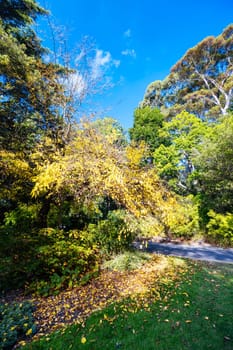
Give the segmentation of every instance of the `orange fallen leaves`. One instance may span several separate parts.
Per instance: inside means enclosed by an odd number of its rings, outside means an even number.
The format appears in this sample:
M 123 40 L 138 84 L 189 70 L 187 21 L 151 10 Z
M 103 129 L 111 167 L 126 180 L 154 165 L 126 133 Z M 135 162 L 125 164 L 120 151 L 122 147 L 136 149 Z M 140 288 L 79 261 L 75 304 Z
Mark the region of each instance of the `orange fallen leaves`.
M 66 290 L 57 295 L 46 297 L 34 297 L 31 299 L 35 306 L 34 316 L 38 331 L 32 338 L 37 339 L 44 335 L 49 335 L 52 331 L 63 328 L 65 326 L 75 323 L 81 324 L 85 328 L 85 320 L 90 314 L 107 306 L 114 302 L 123 302 L 121 306 L 121 312 L 127 314 L 129 312 L 134 313 L 142 309 L 150 311 L 150 304 L 157 300 L 165 301 L 169 294 L 160 296 L 160 286 L 162 279 L 167 283 L 172 282 L 178 284 L 183 275 L 187 270 L 187 266 L 179 260 L 154 255 L 156 256 L 141 268 L 137 270 L 125 272 L 102 270 L 97 278 L 94 278 L 86 285 Z M 104 314 L 102 321 L 112 323 L 118 316 L 117 307 L 115 316 Z M 87 340 L 84 335 L 80 338 L 83 345 Z

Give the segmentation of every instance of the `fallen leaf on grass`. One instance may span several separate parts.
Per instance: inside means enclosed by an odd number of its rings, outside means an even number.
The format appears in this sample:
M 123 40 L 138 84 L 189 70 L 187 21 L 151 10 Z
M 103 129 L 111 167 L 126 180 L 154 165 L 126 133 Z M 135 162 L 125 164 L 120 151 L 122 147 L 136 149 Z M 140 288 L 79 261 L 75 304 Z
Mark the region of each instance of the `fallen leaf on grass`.
M 84 344 L 85 344 L 87 340 L 86 339 L 84 336 L 81 338 L 81 343 Z
M 100 322 L 111 322 L 121 314 L 135 313 L 142 309 L 150 311 L 150 304 L 159 300 L 162 304 L 161 308 L 163 308 L 165 302 L 172 296 L 168 293 L 164 296 L 160 295 L 161 291 L 165 285 L 176 284 L 177 286 L 187 272 L 191 273 L 190 267 L 175 259 L 157 256 L 138 270 L 127 272 L 122 272 L 102 270 L 99 276 L 93 279 L 86 285 L 81 286 L 63 291 L 56 296 L 42 297 L 33 297 L 32 301 L 36 306 L 34 316 L 38 332 L 33 337 L 33 341 L 44 335 L 48 335 L 55 330 L 60 329 L 67 325 L 76 323 L 85 326 L 84 321 L 94 311 L 103 309 L 114 302 L 123 302 L 120 314 L 115 307 L 115 315 L 105 315 Z M 81 340 L 82 345 L 88 340 L 83 336 Z M 168 319 L 164 322 L 170 322 Z

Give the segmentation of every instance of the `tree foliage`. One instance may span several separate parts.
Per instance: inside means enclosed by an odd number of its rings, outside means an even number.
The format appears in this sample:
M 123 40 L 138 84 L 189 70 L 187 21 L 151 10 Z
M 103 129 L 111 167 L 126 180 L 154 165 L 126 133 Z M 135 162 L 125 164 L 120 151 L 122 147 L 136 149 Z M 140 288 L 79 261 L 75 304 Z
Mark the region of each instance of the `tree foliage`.
M 154 149 L 158 147 L 162 143 L 167 141 L 159 135 L 159 129 L 163 127 L 164 117 L 161 112 L 157 108 L 153 109 L 148 106 L 145 107 L 135 109 L 134 114 L 134 122 L 133 126 L 129 131 L 130 136 L 131 140 L 137 142 L 144 141 L 148 145 L 150 150 L 153 152 Z
M 64 68 L 43 61 L 43 55 L 45 50 L 41 45 L 40 40 L 36 35 L 31 26 L 37 16 L 46 12 L 33 1 L 25 0 L 19 0 L 17 1 L 1 1 L 1 19 L 0 26 L 1 44 L 0 66 L 1 78 L 0 82 L 1 96 L 1 105 L 0 114 L 2 126 L 1 130 L 0 139 L 1 147 L 10 150 L 22 150 L 25 152 L 33 147 L 39 136 L 48 133 L 57 143 L 57 138 L 61 136 L 61 129 L 62 119 L 59 114 L 59 111 L 63 90 L 58 78 L 64 72 Z
M 188 190 L 188 177 L 194 170 L 194 165 L 192 159 L 192 155 L 194 151 L 200 149 L 203 136 L 207 133 L 209 128 L 208 124 L 197 117 L 187 112 L 182 112 L 167 122 L 165 122 L 163 127 L 160 131 L 160 136 L 169 141 L 168 146 L 163 144 L 156 148 L 153 154 L 154 158 L 154 163 L 160 176 L 170 183 L 171 187 L 177 190 Z
M 18 204 L 23 202 L 27 203 L 31 201 L 30 194 L 32 187 L 32 178 L 35 168 L 35 160 L 32 155 L 38 149 L 42 150 L 41 160 L 50 156 L 53 151 L 61 150 L 65 143 L 66 126 L 64 117 L 61 112 L 62 105 L 66 99 L 63 87 L 60 80 L 62 76 L 69 73 L 64 67 L 43 61 L 46 51 L 32 27 L 38 16 L 43 15 L 47 12 L 34 1 L 30 0 L 0 1 L 0 12 L 1 16 L 0 25 L 0 94 L 1 98 L 0 117 L 1 121 L 0 140 L 1 153 L 0 158 L 1 165 L 0 174 L 0 205 L 3 219 L 5 211 L 16 208 Z M 48 139 L 54 147 L 47 147 Z
M 233 116 L 229 115 L 224 118 L 222 122 L 218 124 L 207 134 L 202 143 L 201 148 L 198 153 L 195 154 L 194 163 L 196 164 L 197 172 L 196 176 L 199 182 L 202 207 L 204 218 L 208 210 L 212 209 L 217 212 L 222 214 L 233 211 L 233 178 L 232 174 L 233 158 Z
M 233 214 L 231 213 L 220 214 L 212 210 L 211 209 L 208 213 L 209 221 L 207 225 L 208 233 L 208 237 L 215 243 L 232 246 L 233 240 Z
M 154 168 L 142 168 L 142 161 L 146 155 L 146 147 L 143 143 L 137 147 L 130 145 L 124 150 L 118 147 L 114 144 L 114 140 L 110 140 L 97 130 L 94 124 L 86 124 L 78 131 L 77 136 L 67 148 L 64 156 L 59 156 L 52 162 L 48 162 L 39 167 L 38 174 L 34 179 L 35 185 L 32 191 L 32 196 L 39 196 L 43 194 L 60 197 L 70 195 L 75 198 L 78 202 L 89 204 L 99 197 L 109 197 L 120 205 L 126 208 L 135 215 L 143 215 L 147 213 L 156 213 L 166 206 L 166 201 L 169 197 L 169 194 L 161 184 Z
M 218 37 L 211 36 L 206 38 L 194 47 L 188 50 L 180 60 L 171 68 L 171 72 L 165 80 L 161 81 L 156 81 L 148 86 L 142 105 L 148 105 L 152 107 L 171 110 L 167 112 L 172 115 L 176 114 L 184 109 L 201 117 L 208 115 L 212 118 L 227 114 L 232 105 L 233 93 L 233 74 L 232 76 L 233 66 L 232 58 L 233 52 L 233 25 L 229 25 Z
M 127 141 L 125 133 L 122 127 L 118 121 L 110 117 L 106 117 L 102 119 L 98 119 L 94 121 L 93 126 L 111 142 L 119 146 L 123 146 L 127 144 Z

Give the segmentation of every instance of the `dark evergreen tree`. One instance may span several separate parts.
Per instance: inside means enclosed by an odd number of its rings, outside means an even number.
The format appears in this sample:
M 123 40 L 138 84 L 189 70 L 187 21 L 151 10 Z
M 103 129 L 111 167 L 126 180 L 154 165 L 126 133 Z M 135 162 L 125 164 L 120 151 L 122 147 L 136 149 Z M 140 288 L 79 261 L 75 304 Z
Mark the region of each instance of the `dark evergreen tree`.
M 58 132 L 62 124 L 62 119 L 60 115 L 60 106 L 63 95 L 63 89 L 59 81 L 58 77 L 65 72 L 63 68 L 43 61 L 43 56 L 46 51 L 42 46 L 40 40 L 32 29 L 32 25 L 37 17 L 47 12 L 33 0 L 0 0 L 0 53 L 0 93 L 1 99 L 0 118 L 1 122 L 0 143 L 0 148 L 12 151 L 27 151 L 32 148 L 41 136 L 45 134 L 57 141 L 58 137 Z
M 68 73 L 63 67 L 44 60 L 44 55 L 47 51 L 42 45 L 32 26 L 37 17 L 46 14 L 46 11 L 33 0 L 0 0 L 0 98 L 1 102 L 0 111 L 0 205 L 2 212 L 15 207 L 20 203 L 30 201 L 30 194 L 32 186 L 32 178 L 35 167 L 34 159 L 31 154 L 38 148 L 41 154 L 41 161 L 63 147 L 64 143 L 65 126 L 62 106 L 65 100 L 64 88 L 60 82 L 63 75 Z

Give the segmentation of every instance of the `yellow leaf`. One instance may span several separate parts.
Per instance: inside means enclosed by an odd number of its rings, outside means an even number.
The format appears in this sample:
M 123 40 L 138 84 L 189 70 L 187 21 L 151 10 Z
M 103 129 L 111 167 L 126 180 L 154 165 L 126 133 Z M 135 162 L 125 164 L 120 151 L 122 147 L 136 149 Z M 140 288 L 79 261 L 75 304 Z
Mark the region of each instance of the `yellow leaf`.
M 31 328 L 26 332 L 26 336 L 30 336 L 28 335 L 32 334 L 32 329 Z
M 85 344 L 87 340 L 86 339 L 84 336 L 82 336 L 81 341 L 82 344 Z
M 20 340 L 19 345 L 24 346 L 26 345 L 26 342 L 25 341 L 21 341 Z

